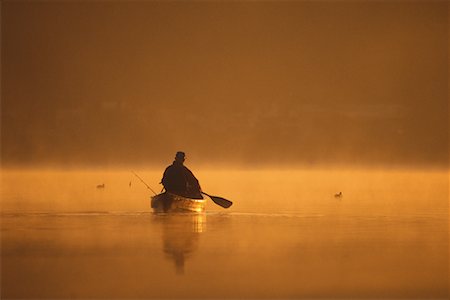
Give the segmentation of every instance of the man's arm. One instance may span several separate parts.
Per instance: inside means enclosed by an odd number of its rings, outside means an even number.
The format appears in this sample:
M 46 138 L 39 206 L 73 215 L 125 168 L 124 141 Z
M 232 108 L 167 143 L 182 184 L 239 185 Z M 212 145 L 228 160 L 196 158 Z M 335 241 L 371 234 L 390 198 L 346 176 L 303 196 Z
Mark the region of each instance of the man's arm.
M 192 189 L 196 190 L 201 191 L 201 187 L 198 180 L 192 172 L 186 167 L 185 166 L 185 171 L 187 182 L 191 189 Z
M 166 190 L 167 190 L 167 185 L 169 184 L 168 182 L 169 180 L 170 166 L 166 168 L 163 174 L 163 178 L 162 176 L 161 182 Z

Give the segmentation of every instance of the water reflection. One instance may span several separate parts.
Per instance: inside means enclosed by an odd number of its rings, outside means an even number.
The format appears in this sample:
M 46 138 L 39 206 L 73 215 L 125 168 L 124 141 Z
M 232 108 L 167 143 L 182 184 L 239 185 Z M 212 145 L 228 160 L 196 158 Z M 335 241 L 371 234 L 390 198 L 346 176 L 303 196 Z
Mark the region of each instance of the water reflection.
M 162 223 L 162 232 L 163 250 L 165 257 L 174 262 L 176 273 L 181 275 L 184 274 L 186 262 L 195 252 L 198 248 L 200 234 L 206 230 L 206 215 L 203 213 L 169 213 L 165 214 L 158 214 L 157 217 L 158 221 Z
M 329 172 L 320 171 L 226 172 L 204 176 L 205 186 L 221 195 L 228 186 L 234 186 L 229 198 L 238 199 L 232 209 L 226 211 L 211 204 L 206 214 L 154 214 L 149 212 L 147 197 L 143 197 L 144 188 L 129 188 L 129 173 L 112 173 L 105 179 L 94 172 L 62 172 L 2 173 L 0 229 L 1 255 L 0 298 L 11 299 L 237 299 L 283 299 L 317 298 L 338 299 L 387 298 L 448 299 L 448 177 L 448 172 L 396 171 L 384 172 L 355 171 Z M 98 191 L 94 185 L 104 182 L 105 189 Z M 338 201 L 333 195 L 341 191 L 343 197 Z M 28 189 L 23 189 L 23 182 L 29 183 Z M 153 175 L 159 179 L 159 171 Z

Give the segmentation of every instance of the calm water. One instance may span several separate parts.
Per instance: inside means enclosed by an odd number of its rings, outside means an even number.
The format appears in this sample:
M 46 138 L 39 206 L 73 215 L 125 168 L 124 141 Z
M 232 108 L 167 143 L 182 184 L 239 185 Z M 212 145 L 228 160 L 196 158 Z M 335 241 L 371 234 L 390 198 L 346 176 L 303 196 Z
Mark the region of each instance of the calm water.
M 2 171 L 1 266 L 1 294 L 3 298 L 289 298 L 448 298 L 449 279 L 448 216 L 448 172 L 358 170 L 354 171 L 298 170 L 210 171 L 196 172 L 205 191 L 234 201 L 232 208 L 225 210 L 210 203 L 205 214 L 153 214 L 149 207 L 150 192 L 130 172 L 114 171 L 6 171 Z M 140 171 L 139 173 L 155 190 L 159 190 L 160 172 Z M 105 183 L 105 188 L 97 190 L 96 185 Z M 333 196 L 338 192 L 344 193 L 340 199 Z

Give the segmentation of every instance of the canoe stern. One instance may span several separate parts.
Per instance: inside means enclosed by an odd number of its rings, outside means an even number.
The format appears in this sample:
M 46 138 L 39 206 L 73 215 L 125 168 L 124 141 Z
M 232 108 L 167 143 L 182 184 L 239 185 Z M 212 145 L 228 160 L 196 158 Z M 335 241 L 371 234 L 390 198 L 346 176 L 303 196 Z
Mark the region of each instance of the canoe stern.
M 196 199 L 188 198 L 173 194 L 169 193 L 163 193 L 158 195 L 151 197 L 151 206 L 155 212 L 201 212 L 205 211 L 206 199 Z

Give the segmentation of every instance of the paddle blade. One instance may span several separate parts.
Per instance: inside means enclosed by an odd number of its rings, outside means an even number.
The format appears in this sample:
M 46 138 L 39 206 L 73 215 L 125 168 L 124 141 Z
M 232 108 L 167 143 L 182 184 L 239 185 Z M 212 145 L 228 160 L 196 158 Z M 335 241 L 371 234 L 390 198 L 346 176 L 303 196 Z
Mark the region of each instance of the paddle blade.
M 230 201 L 221 197 L 216 196 L 212 196 L 202 191 L 201 193 L 207 196 L 212 199 L 214 203 L 220 206 L 225 208 L 229 208 L 233 203 Z
M 221 197 L 213 196 L 209 196 L 213 201 L 215 203 L 220 206 L 225 208 L 229 208 L 233 203 L 230 201 Z

